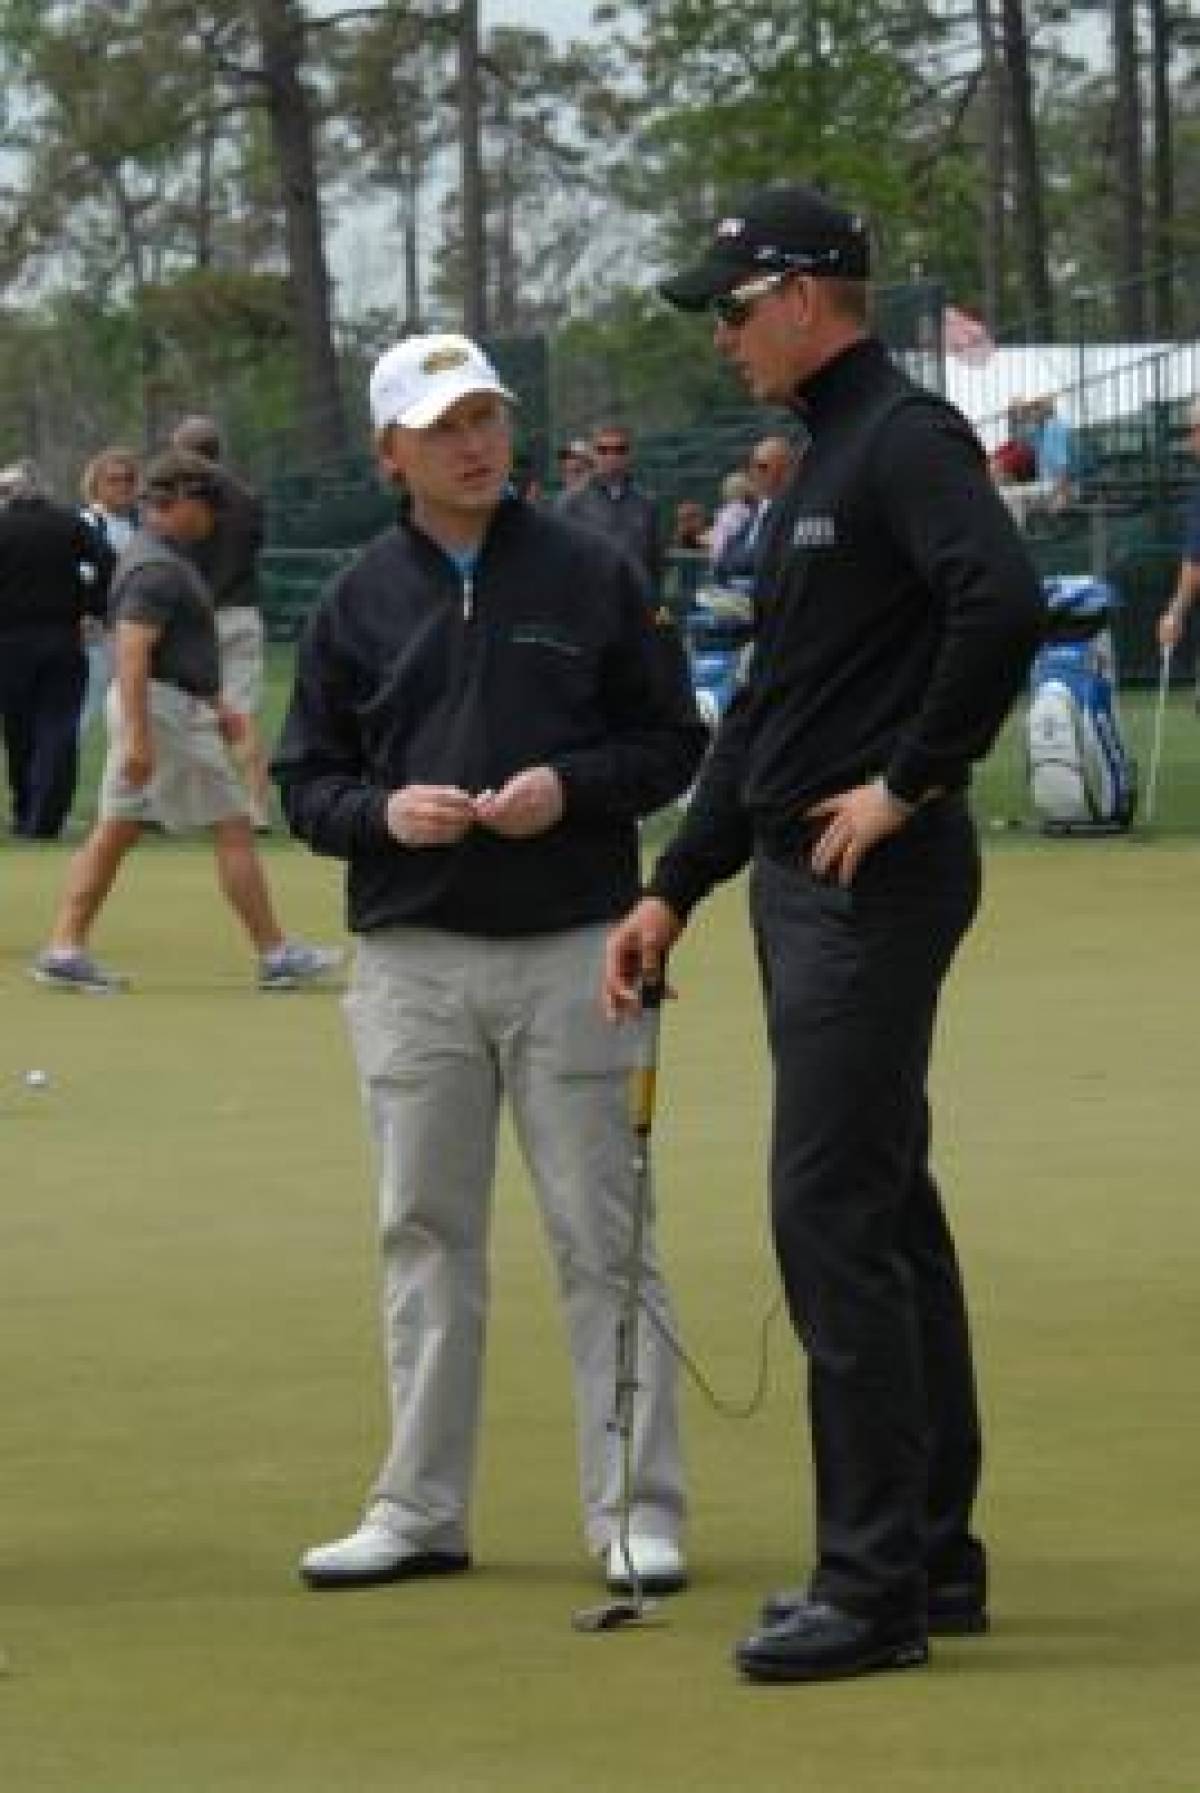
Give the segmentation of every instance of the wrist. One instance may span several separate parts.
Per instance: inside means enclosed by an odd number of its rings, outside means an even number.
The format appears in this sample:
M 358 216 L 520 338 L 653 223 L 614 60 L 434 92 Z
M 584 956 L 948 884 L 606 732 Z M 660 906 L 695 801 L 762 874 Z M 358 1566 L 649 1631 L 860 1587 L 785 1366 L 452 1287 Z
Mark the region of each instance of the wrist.
M 881 776 L 875 781 L 876 787 L 896 813 L 904 818 L 909 817 L 921 803 L 922 797 L 903 796 L 892 787 L 885 776 Z

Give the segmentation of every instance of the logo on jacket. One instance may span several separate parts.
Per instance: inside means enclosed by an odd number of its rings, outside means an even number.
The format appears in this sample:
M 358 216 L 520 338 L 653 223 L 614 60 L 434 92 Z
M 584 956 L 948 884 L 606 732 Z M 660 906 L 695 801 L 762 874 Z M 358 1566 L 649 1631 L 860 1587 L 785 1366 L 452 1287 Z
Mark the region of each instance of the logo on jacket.
M 513 644 L 518 646 L 543 648 L 564 656 L 579 657 L 583 651 L 581 644 L 540 623 L 515 623 L 512 627 L 510 637 Z
M 806 549 L 832 547 L 836 545 L 836 534 L 835 519 L 828 515 L 799 516 L 795 523 L 792 536 L 793 547 Z

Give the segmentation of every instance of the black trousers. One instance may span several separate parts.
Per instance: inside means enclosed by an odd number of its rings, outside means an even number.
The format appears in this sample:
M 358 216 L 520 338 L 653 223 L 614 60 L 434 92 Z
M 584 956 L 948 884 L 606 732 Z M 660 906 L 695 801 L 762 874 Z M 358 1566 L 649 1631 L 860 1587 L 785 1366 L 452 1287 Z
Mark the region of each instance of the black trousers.
M 759 856 L 752 871 L 751 899 L 774 1071 L 771 1191 L 774 1241 L 792 1322 L 807 1354 L 817 1537 L 811 1593 L 855 1612 L 920 1612 L 927 1580 L 983 1574 L 983 1553 L 969 1526 L 980 1466 L 980 1433 L 966 1311 L 956 1256 L 929 1163 L 927 1076 L 940 985 L 979 902 L 979 860 L 974 828 L 963 801 L 954 797 L 919 810 L 903 832 L 874 849 L 847 892 L 815 878 L 805 864 Z
M 13 832 L 31 838 L 55 838 L 60 831 L 73 803 L 78 773 L 78 727 L 86 684 L 87 662 L 76 631 L 47 629 L 11 633 L 0 638 L 0 706 L 11 796 Z

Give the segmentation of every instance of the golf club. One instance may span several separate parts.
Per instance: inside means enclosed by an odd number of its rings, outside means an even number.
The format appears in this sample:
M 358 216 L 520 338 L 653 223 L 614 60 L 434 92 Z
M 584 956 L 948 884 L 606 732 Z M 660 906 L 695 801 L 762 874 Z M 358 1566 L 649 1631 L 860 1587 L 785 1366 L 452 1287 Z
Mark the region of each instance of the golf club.
M 631 1114 L 633 1130 L 634 1197 L 626 1273 L 616 1333 L 614 1404 L 614 1428 L 620 1440 L 620 1500 L 618 1545 L 631 1593 L 573 1613 L 572 1624 L 577 1631 L 593 1633 L 644 1623 L 656 1614 L 656 1604 L 646 1601 L 629 1545 L 632 1498 L 632 1454 L 634 1403 L 637 1387 L 637 1358 L 643 1245 L 650 1198 L 650 1137 L 655 1106 L 659 1020 L 665 985 L 662 979 L 644 980 L 641 987 L 642 1020 L 639 1049 L 631 1080 Z
M 1168 694 L 1172 647 L 1164 644 L 1161 650 L 1160 671 L 1155 716 L 1153 742 L 1144 813 L 1147 822 L 1153 822 L 1155 810 L 1157 787 L 1163 743 L 1166 706 Z

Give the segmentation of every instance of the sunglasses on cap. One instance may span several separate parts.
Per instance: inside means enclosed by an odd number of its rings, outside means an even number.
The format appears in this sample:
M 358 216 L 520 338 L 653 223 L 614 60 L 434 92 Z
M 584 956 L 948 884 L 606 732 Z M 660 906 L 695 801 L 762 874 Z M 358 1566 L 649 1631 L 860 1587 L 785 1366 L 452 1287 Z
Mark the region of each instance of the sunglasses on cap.
M 736 328 L 746 323 L 762 299 L 781 288 L 797 276 L 794 270 L 788 270 L 768 274 L 742 285 L 727 293 L 715 296 L 709 303 L 710 314 L 721 324 L 728 328 Z

